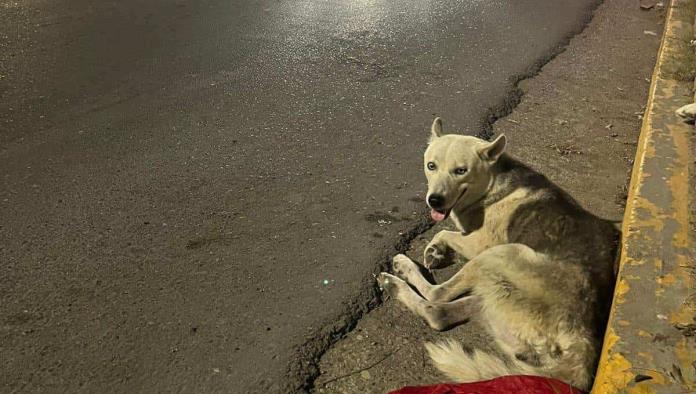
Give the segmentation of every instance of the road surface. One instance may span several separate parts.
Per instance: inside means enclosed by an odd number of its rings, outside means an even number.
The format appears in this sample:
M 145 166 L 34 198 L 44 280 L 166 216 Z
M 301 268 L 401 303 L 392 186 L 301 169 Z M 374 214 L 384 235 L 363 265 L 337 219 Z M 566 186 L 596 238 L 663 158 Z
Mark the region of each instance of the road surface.
M 596 2 L 587 0 L 455 1 L 238 1 L 170 1 L 0 0 L 0 355 L 0 391 L 73 391 L 300 392 L 315 372 L 311 359 L 329 345 L 332 332 L 350 324 L 372 286 L 370 275 L 402 236 L 423 220 L 422 152 L 433 115 L 444 116 L 447 127 L 475 134 L 484 131 L 490 114 L 507 110 L 514 98 L 512 81 L 533 72 L 585 24 Z

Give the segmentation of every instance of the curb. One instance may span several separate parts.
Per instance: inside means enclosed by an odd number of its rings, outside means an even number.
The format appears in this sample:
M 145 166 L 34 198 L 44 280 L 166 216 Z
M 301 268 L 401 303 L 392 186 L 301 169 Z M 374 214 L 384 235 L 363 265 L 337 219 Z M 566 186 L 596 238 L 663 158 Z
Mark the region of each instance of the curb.
M 679 20 L 680 7 L 686 0 L 673 0 L 667 8 L 666 23 L 656 66 L 653 73 L 646 110 L 638 143 L 622 230 L 621 256 L 613 302 L 600 360 L 592 393 L 683 393 L 696 391 L 696 294 L 694 288 L 695 261 L 690 251 L 689 220 L 688 170 L 690 158 L 689 135 L 693 129 L 674 114 L 676 109 L 690 102 L 690 84 L 672 79 L 666 73 L 665 62 L 674 58 L 676 38 L 683 36 L 688 29 L 687 25 Z

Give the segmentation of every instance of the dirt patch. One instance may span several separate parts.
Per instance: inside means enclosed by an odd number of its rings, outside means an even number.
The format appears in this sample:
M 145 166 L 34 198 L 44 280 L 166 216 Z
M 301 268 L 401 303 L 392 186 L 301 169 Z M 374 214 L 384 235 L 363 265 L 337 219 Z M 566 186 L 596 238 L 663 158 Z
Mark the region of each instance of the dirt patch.
M 545 174 L 568 191 L 592 212 L 618 222 L 622 219 L 626 195 L 626 187 L 632 166 L 650 81 L 659 45 L 664 13 L 658 8 L 642 11 L 636 1 L 610 0 L 600 6 L 588 27 L 571 41 L 566 50 L 543 67 L 538 76 L 519 82 L 518 87 L 523 93 L 521 101 L 511 115 L 496 122 L 492 130 L 494 134 L 504 133 L 509 137 L 511 153 Z M 388 301 L 361 320 L 355 329 L 326 353 L 320 363 L 321 374 L 314 384 L 315 391 L 324 393 L 385 392 L 403 386 L 435 383 L 444 380 L 431 366 L 421 345 L 425 341 L 453 336 L 469 347 L 491 348 L 489 340 L 474 321 L 442 333 L 434 332 L 394 302 Z M 408 254 L 420 262 L 423 248 L 434 233 L 442 228 L 436 227 L 413 242 Z M 438 273 L 438 280 L 447 277 L 451 272 Z
M 691 252 L 689 264 L 691 268 L 691 275 L 692 283 L 696 283 L 696 252 L 693 251 L 696 247 L 696 155 L 692 155 L 689 171 L 689 193 L 690 199 L 689 203 L 690 223 L 690 248 Z M 696 127 L 690 135 L 690 152 L 696 152 Z M 696 303 L 696 291 L 694 291 L 690 294 L 688 302 L 692 302 Z M 696 324 L 696 315 L 692 318 Z M 696 332 L 696 331 L 692 329 L 692 333 Z
M 696 127 L 694 127 L 689 137 L 690 151 L 692 154 L 689 170 L 689 193 L 690 199 L 689 203 L 690 247 L 691 252 L 689 264 L 691 268 L 691 275 L 692 283 L 696 283 L 696 252 L 693 251 L 696 244 L 696 138 Z M 696 0 L 692 0 L 685 4 L 686 12 L 687 17 L 683 18 L 683 23 L 691 26 L 689 45 L 679 45 L 680 51 L 684 58 L 688 59 L 690 62 L 688 66 L 691 73 L 691 79 L 686 81 L 693 81 L 696 77 L 696 46 L 691 43 L 696 42 Z M 683 327 L 677 327 L 686 336 L 696 336 L 696 315 L 693 318 L 694 323 Z M 696 303 L 696 292 L 692 291 L 687 302 Z M 696 80 L 694 82 L 692 93 L 696 102 Z M 694 23 L 689 25 L 689 18 Z M 689 37 L 684 37 L 684 39 L 688 39 Z
M 696 102 L 696 80 L 696 32 L 696 0 L 681 1 L 675 5 L 674 20 L 684 25 L 678 30 L 682 33 L 672 38 L 671 46 L 675 49 L 674 56 L 664 58 L 665 78 L 689 83 L 692 88 L 690 94 Z M 696 282 L 696 255 L 693 250 L 696 239 L 696 158 L 692 155 L 689 165 L 689 225 L 690 247 L 691 253 L 688 257 L 692 282 Z M 696 335 L 696 324 L 684 324 L 675 326 L 684 336 L 691 337 Z M 696 129 L 692 128 L 689 138 L 690 152 L 696 152 Z M 696 292 L 692 291 L 686 302 L 696 305 Z M 696 323 L 696 315 L 692 319 Z

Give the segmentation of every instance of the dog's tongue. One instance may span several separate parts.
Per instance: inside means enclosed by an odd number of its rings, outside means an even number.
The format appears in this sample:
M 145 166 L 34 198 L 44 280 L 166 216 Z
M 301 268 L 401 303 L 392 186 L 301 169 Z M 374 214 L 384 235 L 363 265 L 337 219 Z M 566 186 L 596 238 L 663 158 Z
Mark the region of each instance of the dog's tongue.
M 439 212 L 434 209 L 431 210 L 431 215 L 432 219 L 439 222 L 440 221 L 444 220 L 447 214 Z

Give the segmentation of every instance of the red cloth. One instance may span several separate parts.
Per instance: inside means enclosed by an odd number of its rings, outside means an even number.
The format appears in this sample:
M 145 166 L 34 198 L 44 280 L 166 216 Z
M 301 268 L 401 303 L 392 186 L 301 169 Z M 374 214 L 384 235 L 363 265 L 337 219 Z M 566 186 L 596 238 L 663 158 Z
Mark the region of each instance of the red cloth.
M 490 380 L 472 383 L 454 384 L 440 384 L 432 386 L 410 387 L 406 387 L 389 393 L 391 394 L 582 394 L 582 392 L 565 383 L 558 380 L 544 377 L 532 376 L 505 376 Z

